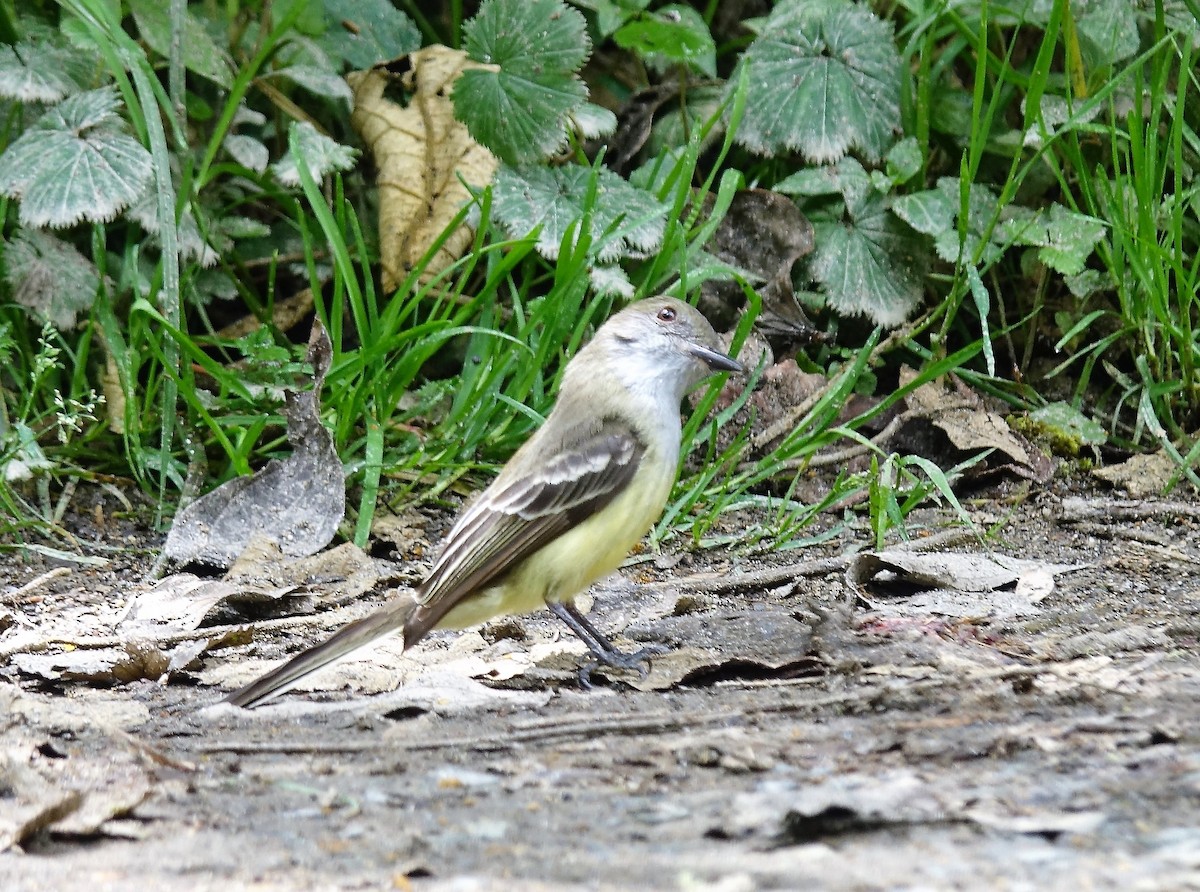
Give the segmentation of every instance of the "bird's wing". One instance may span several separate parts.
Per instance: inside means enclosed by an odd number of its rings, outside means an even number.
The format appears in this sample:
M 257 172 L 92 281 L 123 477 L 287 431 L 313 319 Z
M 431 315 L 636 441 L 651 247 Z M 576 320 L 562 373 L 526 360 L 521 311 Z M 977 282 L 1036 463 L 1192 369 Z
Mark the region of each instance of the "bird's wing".
M 405 624 L 405 644 L 410 647 L 463 599 L 499 577 L 533 553 L 609 504 L 634 478 L 645 449 L 630 428 L 610 422 L 594 433 L 572 441 L 539 467 L 508 481 L 499 480 L 463 515 L 447 537 L 445 548 L 420 589 L 420 605 Z

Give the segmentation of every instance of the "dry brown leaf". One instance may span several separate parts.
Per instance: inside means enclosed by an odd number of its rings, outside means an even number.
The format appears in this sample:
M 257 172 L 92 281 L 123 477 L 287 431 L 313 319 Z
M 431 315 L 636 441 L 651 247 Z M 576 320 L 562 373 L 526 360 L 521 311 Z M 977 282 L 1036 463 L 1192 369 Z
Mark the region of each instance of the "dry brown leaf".
M 466 53 L 435 44 L 407 56 L 407 69 L 398 79 L 412 95 L 405 108 L 384 97 L 386 88 L 396 76 L 384 65 L 346 75 L 355 94 L 351 121 L 372 152 L 378 172 L 377 183 L 380 193 L 380 244 L 383 285 L 388 291 L 397 287 L 471 196 L 465 184 L 481 189 L 491 182 L 499 161 L 485 148 L 474 141 L 463 124 L 455 120 L 451 96 L 454 82 L 466 68 L 487 67 L 470 61 Z M 447 239 L 422 274 L 422 281 L 427 281 L 460 257 L 474 239 L 474 228 L 464 224 Z
M 1157 453 L 1132 455 L 1124 462 L 1094 469 L 1093 474 L 1114 486 L 1122 488 L 1135 497 L 1142 498 L 1165 492 L 1178 469 L 1174 462 L 1166 452 L 1161 450 Z
M 291 558 L 284 555 L 275 543 L 253 539 L 226 574 L 225 580 L 246 587 L 249 582 L 282 587 L 301 587 L 307 595 L 320 602 L 338 604 L 350 602 L 374 588 L 381 578 L 381 570 L 374 560 L 361 549 L 351 543 L 343 543 L 331 549 L 304 558 Z
M 112 647 L 89 649 L 74 649 L 52 654 L 38 653 L 18 653 L 13 656 L 12 663 L 23 675 L 53 681 L 75 681 L 104 686 L 127 684 L 144 679 L 157 680 L 166 673 L 170 663 L 170 656 L 150 642 L 130 640 L 122 647 Z
M 121 385 L 118 367 L 114 359 L 108 351 L 105 344 L 104 366 L 100 374 L 101 385 L 105 401 L 105 415 L 109 430 L 113 433 L 121 435 L 125 433 L 125 391 Z
M 924 456 L 944 466 L 960 459 L 958 455 L 947 455 L 929 436 L 931 428 L 940 431 L 955 451 L 968 454 L 991 448 L 995 454 L 988 462 L 988 468 L 1005 467 L 1020 476 L 1045 483 L 1054 471 L 1049 458 L 1012 430 L 1002 415 L 987 409 L 979 395 L 957 379 L 950 377 L 926 383 L 909 393 L 905 399 L 910 420 L 893 439 L 891 447 Z M 905 386 L 918 373 L 905 367 L 900 373 L 900 383 Z
M 1001 452 L 1016 464 L 1029 464 L 1028 451 L 1016 438 L 1002 417 L 983 408 L 977 395 L 964 388 L 951 389 L 945 380 L 923 384 L 906 397 L 910 409 L 926 414 L 931 423 L 943 431 L 955 448 L 968 452 L 991 448 Z M 905 369 L 901 374 L 902 384 L 915 376 L 915 372 Z
M 79 792 L 59 788 L 48 782 L 28 765 L 28 754 L 9 751 L 0 754 L 0 786 L 5 792 L 5 808 L 0 820 L 0 854 L 20 844 L 57 821 L 64 819 L 80 806 L 82 798 Z
M 790 272 L 797 261 L 814 250 L 814 233 L 812 225 L 790 198 L 766 189 L 747 189 L 736 193 L 708 248 L 718 258 L 743 270 L 763 283 L 757 289 L 763 304 L 754 326 L 765 336 L 776 339 L 776 346 L 824 340 L 798 304 Z M 741 287 L 737 282 L 712 280 L 702 283 L 700 307 L 719 328 L 735 323 L 733 311 L 746 303 Z

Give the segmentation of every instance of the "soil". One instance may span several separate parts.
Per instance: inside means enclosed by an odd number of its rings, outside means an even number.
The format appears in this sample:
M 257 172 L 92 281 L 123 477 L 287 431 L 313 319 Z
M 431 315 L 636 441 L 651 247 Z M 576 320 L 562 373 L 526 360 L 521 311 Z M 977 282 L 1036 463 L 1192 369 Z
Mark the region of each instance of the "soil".
M 975 500 L 968 510 L 990 539 L 964 537 L 953 513 L 921 512 L 911 527 L 917 551 L 1013 556 L 1061 565 L 994 592 L 938 599 L 912 580 L 851 579 L 845 557 L 872 544 L 866 529 L 843 530 L 817 546 L 760 557 L 710 551 L 647 557 L 596 589 L 592 618 L 627 646 L 659 639 L 683 651 L 654 658 L 650 677 L 612 676 L 583 691 L 575 673 L 581 649 L 545 614 L 497 622 L 476 631 L 436 634 L 406 655 L 385 646 L 254 712 L 215 704 L 224 693 L 380 602 L 387 585 L 337 607 L 314 595 L 247 619 L 219 611 L 205 622 L 244 630 L 174 667 L 117 684 L 117 668 L 67 673 L 31 658 L 100 653 L 103 635 L 128 654 L 172 654 L 179 641 L 123 642 L 119 623 L 153 558 L 143 550 L 118 551 L 106 567 L 79 566 L 44 553 L 8 558 L 0 570 L 0 849 L 0 888 L 6 890 L 537 889 L 1200 889 L 1200 503 L 1132 502 L 1060 485 L 1032 496 Z M 112 529 L 90 531 L 90 540 L 137 546 Z

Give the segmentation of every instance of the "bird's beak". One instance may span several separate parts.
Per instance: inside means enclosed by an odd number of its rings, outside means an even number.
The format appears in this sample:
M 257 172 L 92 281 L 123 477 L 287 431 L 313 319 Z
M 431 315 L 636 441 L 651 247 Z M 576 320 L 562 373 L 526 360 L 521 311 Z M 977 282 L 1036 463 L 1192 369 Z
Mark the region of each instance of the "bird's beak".
M 702 361 L 713 371 L 745 372 L 742 364 L 730 357 L 697 344 L 688 345 L 688 351 L 694 356 Z

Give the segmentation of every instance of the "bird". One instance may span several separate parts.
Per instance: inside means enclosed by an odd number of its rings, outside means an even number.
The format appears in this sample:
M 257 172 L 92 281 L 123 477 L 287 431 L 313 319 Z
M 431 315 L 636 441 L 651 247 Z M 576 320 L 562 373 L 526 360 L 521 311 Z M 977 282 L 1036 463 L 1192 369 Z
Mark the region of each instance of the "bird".
M 590 688 L 590 674 L 599 664 L 647 673 L 649 657 L 662 650 L 654 645 L 630 654 L 617 649 L 574 603 L 575 597 L 599 579 L 613 572 L 661 515 L 678 473 L 681 432 L 680 406 L 685 395 L 705 378 L 717 372 L 744 372 L 742 364 L 720 351 L 717 334 L 699 310 L 675 297 L 659 296 L 636 301 L 607 320 L 565 367 L 556 402 L 542 425 L 513 455 L 490 485 L 459 515 L 427 577 L 416 588 L 226 697 L 226 702 L 247 709 L 273 698 L 315 671 L 386 636 L 401 632 L 405 652 L 435 628 L 465 629 L 500 615 L 530 613 L 546 607 L 585 643 L 592 658 L 580 667 L 580 685 Z

